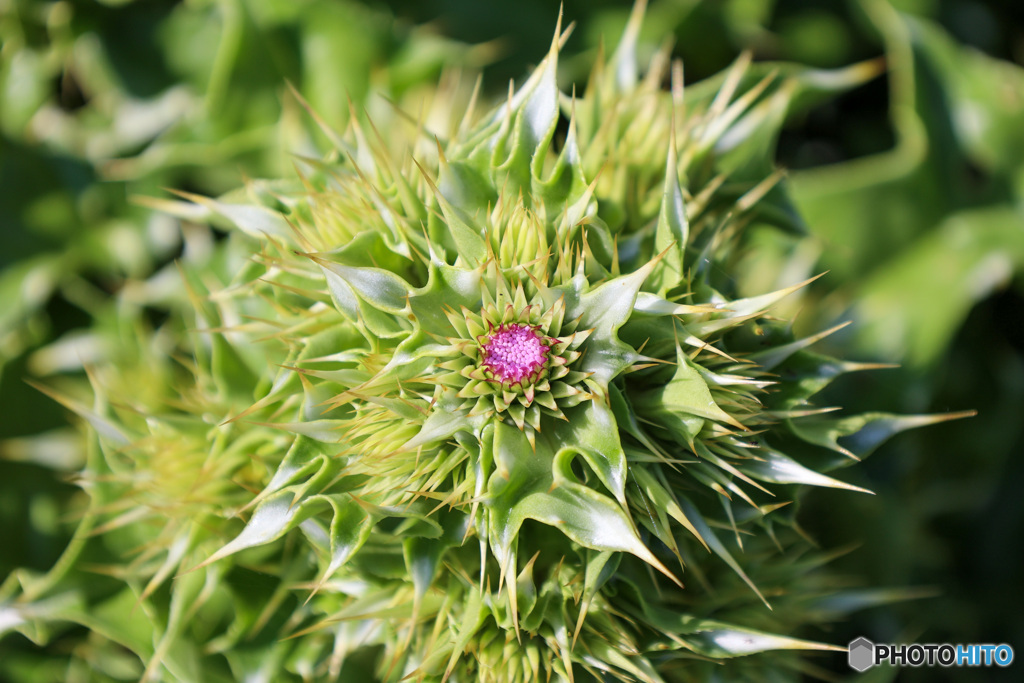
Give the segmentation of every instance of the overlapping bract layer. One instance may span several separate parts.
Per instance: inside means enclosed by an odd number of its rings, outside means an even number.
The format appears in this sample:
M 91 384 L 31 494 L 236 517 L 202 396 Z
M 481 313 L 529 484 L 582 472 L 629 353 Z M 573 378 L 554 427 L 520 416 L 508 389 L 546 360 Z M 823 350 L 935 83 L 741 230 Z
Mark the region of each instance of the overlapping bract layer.
M 135 647 L 155 678 L 184 679 L 206 659 L 222 655 L 236 680 L 268 670 L 316 681 L 364 675 L 368 656 L 379 680 L 521 681 L 612 676 L 658 681 L 719 677 L 706 662 L 772 650 L 829 647 L 787 637 L 815 609 L 813 595 L 796 600 L 797 580 L 817 559 L 794 560 L 795 524 L 786 484 L 856 488 L 820 473 L 853 454 L 864 455 L 889 433 L 925 422 L 878 415 L 829 421 L 809 401 L 837 375 L 864 367 L 814 355 L 806 348 L 821 336 L 796 340 L 768 311 L 802 284 L 754 297 L 737 297 L 731 270 L 748 224 L 785 224 L 788 206 L 770 169 L 771 142 L 791 98 L 817 81 L 760 76 L 744 58 L 718 82 L 684 91 L 677 69 L 666 93 L 667 54 L 657 54 L 642 81 L 635 66 L 639 11 L 609 65 L 599 64 L 583 97 L 569 98 L 555 84 L 561 34 L 531 77 L 493 112 L 477 118 L 473 103 L 452 130 L 382 136 L 370 123 L 355 123 L 328 160 L 299 160 L 300 187 L 252 183 L 246 196 L 164 205 L 188 219 L 227 219 L 250 236 L 232 238 L 221 263 L 185 273 L 196 305 L 194 337 L 180 341 L 180 352 L 197 357 L 183 391 L 194 401 L 105 417 L 79 407 L 95 424 L 103 455 L 87 474 L 98 490 L 92 513 L 111 529 L 156 517 L 163 499 L 118 511 L 112 497 L 144 491 L 156 469 L 144 455 L 150 441 L 191 449 L 193 459 L 162 451 L 200 473 L 223 472 L 242 485 L 175 519 L 128 578 L 147 602 L 177 571 L 194 570 L 172 588 L 170 626 L 156 645 Z M 230 618 L 218 590 L 232 589 L 246 615 L 246 591 L 236 585 L 251 567 L 272 577 L 257 616 Z M 249 659 L 236 648 L 256 635 L 274 642 Z M 749 666 L 792 665 L 784 656 L 729 668 L 742 681 Z M 216 637 L 190 630 L 189 615 L 223 627 Z M 217 268 L 239 270 L 224 287 L 209 284 Z M 237 535 L 227 531 L 232 513 L 248 519 Z M 734 549 L 719 537 L 724 528 L 735 537 Z M 132 436 L 112 421 L 136 423 Z
M 451 340 L 451 349 L 438 356 L 456 356 L 440 364 L 440 368 L 449 372 L 437 378 L 444 386 L 457 390 L 456 397 L 466 399 L 471 415 L 497 415 L 525 430 L 532 442 L 544 414 L 565 420 L 563 410 L 591 397 L 585 386 L 586 374 L 572 368 L 581 353 L 579 349 L 589 336 L 589 330 L 576 330 L 578 320 L 564 321 L 564 303 L 562 298 L 541 314 L 542 303 L 527 304 L 522 287 L 518 287 L 502 311 L 493 303 L 485 304 L 482 313 L 476 314 L 464 308 L 461 315 L 449 310 L 448 318 L 460 335 Z

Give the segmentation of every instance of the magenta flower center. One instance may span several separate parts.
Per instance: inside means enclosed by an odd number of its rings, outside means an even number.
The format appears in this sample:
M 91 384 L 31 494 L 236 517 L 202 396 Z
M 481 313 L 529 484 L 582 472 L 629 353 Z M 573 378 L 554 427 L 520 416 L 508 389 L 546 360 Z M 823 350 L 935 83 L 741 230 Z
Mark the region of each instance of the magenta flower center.
M 506 324 L 491 331 L 482 347 L 483 365 L 491 371 L 497 379 L 504 383 L 513 384 L 521 381 L 525 378 L 530 378 L 545 366 L 550 348 L 532 327 L 519 324 Z

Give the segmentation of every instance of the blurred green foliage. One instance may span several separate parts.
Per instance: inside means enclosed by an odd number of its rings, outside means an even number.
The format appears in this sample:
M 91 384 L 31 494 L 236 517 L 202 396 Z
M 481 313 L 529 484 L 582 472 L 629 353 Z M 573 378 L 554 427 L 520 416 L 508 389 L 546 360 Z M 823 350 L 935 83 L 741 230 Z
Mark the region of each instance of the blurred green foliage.
M 764 238 L 741 285 L 757 290 L 778 264 L 788 278 L 828 270 L 815 305 L 802 312 L 798 324 L 812 330 L 848 318 L 855 323 L 826 342 L 855 348 L 862 359 L 902 363 L 901 368 L 847 377 L 832 389 L 852 411 L 875 407 L 911 413 L 977 408 L 979 417 L 902 436 L 851 475 L 854 483 L 877 491 L 875 498 L 829 491 L 809 493 L 801 510 L 809 532 L 827 548 L 862 544 L 834 564 L 865 586 L 930 586 L 934 598 L 873 609 L 835 631 L 836 643 L 864 634 L 874 640 L 1024 642 L 1018 586 L 1024 581 L 1024 503 L 1016 491 L 1024 472 L 1024 323 L 1024 10 L 981 0 L 869 0 L 823 3 L 798 0 L 652 1 L 645 40 L 672 26 L 688 83 L 707 78 L 748 48 L 756 57 L 832 68 L 884 55 L 886 74 L 848 94 L 791 111 L 779 140 L 780 164 L 790 168 L 789 189 L 811 239 Z M 0 0 L 0 532 L 0 578 L 17 566 L 43 570 L 55 561 L 73 529 L 75 489 L 66 479 L 81 464 L 64 410 L 23 381 L 43 377 L 54 385 L 81 381 L 81 367 L 105 353 L 85 332 L 94 320 L 117 318 L 109 295 L 122 292 L 123 282 L 165 269 L 187 247 L 171 224 L 130 199 L 169 187 L 215 196 L 239 185 L 243 177 L 279 177 L 297 155 L 316 148 L 284 83 L 290 82 L 331 125 L 343 126 L 353 105 L 378 113 L 403 96 L 437 80 L 445 68 L 485 69 L 491 84 L 518 77 L 547 44 L 559 10 L 553 2 L 286 0 Z M 565 0 L 565 14 L 579 23 L 564 56 L 580 85 L 597 46 L 622 29 L 630 2 Z M 0 644 L 0 675 L 28 681 L 22 667 L 39 665 L 26 641 L 10 637 Z M 906 670 L 900 680 L 935 680 L 927 670 Z M 964 680 L 989 680 L 990 672 L 962 672 Z M 30 680 L 58 680 L 62 672 L 52 671 Z M 822 664 L 845 676 L 845 662 Z

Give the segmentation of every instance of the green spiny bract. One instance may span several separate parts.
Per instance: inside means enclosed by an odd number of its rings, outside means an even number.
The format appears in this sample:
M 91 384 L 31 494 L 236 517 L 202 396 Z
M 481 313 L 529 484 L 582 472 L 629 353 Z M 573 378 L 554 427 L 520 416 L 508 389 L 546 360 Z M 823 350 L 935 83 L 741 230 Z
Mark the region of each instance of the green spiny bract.
M 739 299 L 731 275 L 746 225 L 779 221 L 778 174 L 744 177 L 772 151 L 751 131 L 772 125 L 798 88 L 772 74 L 756 80 L 741 58 L 716 88 L 685 90 L 663 51 L 640 79 L 635 69 L 638 10 L 611 62 L 598 64 L 582 97 L 568 97 L 555 85 L 560 31 L 546 59 L 507 101 L 480 117 L 473 100 L 452 130 L 431 133 L 401 120 L 385 133 L 357 119 L 326 160 L 300 159 L 298 183 L 249 185 L 248 201 L 198 199 L 164 206 L 188 219 L 223 217 L 243 230 L 203 267 L 182 266 L 194 318 L 176 340 L 155 336 L 116 366 L 96 369 L 96 408 L 60 398 L 90 421 L 97 441 L 82 479 L 93 501 L 64 561 L 44 578 L 19 575 L 0 592 L 0 604 L 12 625 L 41 643 L 54 622 L 78 622 L 98 634 L 75 655 L 102 676 L 162 680 L 366 680 L 483 681 L 768 679 L 798 672 L 800 659 L 777 650 L 837 648 L 791 637 L 797 628 L 829 612 L 818 598 L 838 594 L 826 575 L 804 575 L 826 560 L 806 551 L 790 503 L 799 484 L 861 490 L 820 473 L 865 454 L 887 434 L 928 421 L 879 414 L 830 420 L 810 400 L 839 374 L 868 367 L 819 356 L 806 348 L 823 335 L 797 340 L 769 309 L 807 283 Z M 97 565 L 81 549 L 99 537 L 121 562 Z M 72 591 L 88 569 L 117 579 L 100 590 Z M 129 647 L 146 667 L 134 669 L 111 643 Z

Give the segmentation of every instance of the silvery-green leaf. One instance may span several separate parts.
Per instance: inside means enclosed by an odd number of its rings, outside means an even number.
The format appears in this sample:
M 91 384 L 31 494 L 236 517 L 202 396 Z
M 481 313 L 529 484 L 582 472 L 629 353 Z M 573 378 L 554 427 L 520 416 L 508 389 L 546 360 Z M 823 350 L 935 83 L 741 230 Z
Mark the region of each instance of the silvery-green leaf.
M 689 237 L 689 227 L 683 195 L 678 176 L 675 134 L 673 129 L 669 143 L 663 192 L 656 230 L 654 248 L 656 253 L 665 255 L 657 265 L 652 276 L 658 294 L 663 295 L 681 282 L 683 278 L 684 256 Z
M 422 329 L 434 334 L 444 336 L 458 336 L 444 313 L 445 307 L 458 311 L 463 306 L 471 310 L 479 308 L 481 299 L 481 273 L 479 269 L 469 270 L 449 266 L 445 264 L 431 264 L 427 284 L 423 287 L 414 291 L 409 298 L 410 307 Z
M 670 492 L 670 488 L 662 484 L 653 473 L 642 467 L 637 467 L 630 471 L 642 493 L 657 512 L 667 514 L 674 519 L 690 532 L 706 549 L 711 550 L 695 525 L 683 511 Z
M 684 637 L 687 643 L 700 654 L 715 658 L 727 658 L 774 650 L 798 649 L 802 650 L 845 651 L 843 647 L 792 638 L 710 621 L 701 621 L 693 624 L 695 632 Z
M 344 565 L 348 560 L 368 539 L 373 528 L 373 521 L 366 511 L 349 496 L 346 494 L 338 496 L 330 496 L 329 501 L 334 511 L 330 527 L 330 560 L 322 580 L 328 579 Z
M 53 389 L 30 380 L 26 380 L 29 384 L 86 420 L 96 431 L 102 437 L 118 447 L 122 447 L 128 444 L 130 440 L 122 428 L 109 419 L 104 417 L 89 409 L 77 401 Z
M 802 465 L 790 457 L 776 451 L 762 448 L 757 451 L 757 458 L 748 460 L 737 466 L 742 472 L 762 481 L 784 484 L 803 484 L 813 486 L 828 487 L 868 493 L 872 493 L 869 490 L 849 484 L 821 474 Z
M 638 39 L 646 7 L 646 0 L 634 3 L 628 22 L 618 45 L 610 61 L 608 74 L 615 89 L 621 92 L 628 92 L 636 87 L 639 78 L 638 49 Z
M 611 380 L 636 361 L 639 357 L 635 350 L 618 339 L 617 332 L 631 314 L 639 289 L 657 262 L 653 261 L 635 272 L 606 282 L 578 296 L 573 291 L 566 292 L 566 319 L 581 317 L 579 328 L 595 330 L 588 341 L 588 351 L 579 362 L 580 371 L 593 373 L 593 379 L 599 386 L 606 387 Z
M 480 264 L 485 260 L 487 249 L 481 230 L 473 225 L 474 216 L 468 216 L 461 208 L 449 202 L 421 167 L 421 171 L 433 191 L 442 213 L 444 221 L 444 230 L 454 240 L 458 255 L 466 263 L 474 267 Z
M 248 204 L 233 204 L 189 193 L 178 193 L 190 200 L 229 220 L 242 230 L 251 236 L 263 239 L 269 236 L 274 237 L 291 237 L 292 231 L 287 222 L 280 213 L 265 207 Z
M 463 618 L 457 629 L 450 633 L 452 652 L 446 670 L 446 675 L 451 673 L 458 659 L 464 652 L 487 614 L 487 610 L 483 598 L 484 594 L 482 590 L 469 589 L 465 598 L 465 603 L 463 607 Z
M 266 544 L 279 538 L 318 510 L 325 507 L 326 500 L 318 497 L 296 501 L 294 492 L 285 490 L 268 498 L 256 508 L 251 518 L 240 534 L 204 561 L 198 567 L 203 567 L 242 550 Z
M 630 658 L 622 651 L 606 641 L 597 641 L 590 645 L 593 656 L 584 656 L 584 661 L 589 663 L 602 670 L 607 671 L 618 678 L 621 674 L 616 669 L 624 671 L 636 680 L 648 683 L 665 683 L 663 679 L 647 659 L 643 657 Z
M 405 539 L 403 543 L 403 553 L 407 569 L 414 585 L 418 599 L 423 597 L 433 581 L 444 553 L 448 548 L 460 546 L 465 538 L 469 520 L 468 515 L 458 511 L 450 511 L 443 514 L 440 523 L 443 529 L 443 533 L 440 538 L 414 537 Z
M 451 206 L 456 206 L 460 207 L 464 215 L 472 216 L 479 211 L 485 211 L 497 198 L 495 191 L 489 180 L 483 177 L 477 168 L 466 162 L 443 158 L 440 162 L 440 170 L 437 184 L 439 191 Z
M 768 349 L 750 354 L 748 358 L 759 364 L 764 370 L 773 370 L 796 352 L 803 350 L 830 335 L 846 327 L 850 323 L 842 323 L 826 330 L 804 338 Z
M 830 448 L 852 459 L 858 459 L 866 457 L 892 436 L 906 430 L 973 416 L 974 410 L 965 412 L 930 415 L 913 415 L 905 416 L 886 413 L 875 412 L 842 418 L 808 418 L 789 421 L 790 428 L 799 436 L 809 442 Z
M 555 453 L 555 459 L 564 451 L 581 454 L 602 482 L 621 504 L 625 502 L 626 460 L 620 441 L 616 420 L 609 407 L 599 401 L 588 401 L 566 413 L 568 421 L 555 423 L 551 437 L 542 432 L 541 439 L 550 439 L 549 446 Z
M 317 460 L 324 452 L 324 448 L 321 442 L 309 436 L 299 435 L 293 442 L 265 489 L 264 493 L 277 491 L 304 474 L 309 474 L 319 468 Z
M 346 422 L 342 420 L 328 419 L 313 420 L 313 421 L 267 424 L 267 425 L 299 435 L 305 436 L 320 442 L 331 444 L 339 442 L 343 435 L 342 429 L 346 426 Z
M 435 407 L 425 421 L 416 436 L 411 439 L 403 446 L 403 450 L 412 450 L 420 447 L 433 445 L 443 441 L 453 436 L 458 432 L 463 430 L 472 431 L 481 420 L 475 418 L 471 418 L 461 414 L 457 411 L 449 410 L 442 407 Z
M 745 429 L 735 418 L 718 406 L 704 378 L 691 360 L 680 350 L 677 354 L 676 370 L 670 381 L 662 387 L 648 390 L 633 397 L 640 410 L 659 413 L 657 420 L 668 421 L 665 426 L 671 426 L 674 422 L 682 420 L 682 424 L 677 425 L 683 433 L 695 435 L 694 429 L 699 429 L 701 425 L 697 423 L 687 422 L 687 415 L 706 420 L 710 420 L 741 429 Z
M 358 299 L 352 287 L 340 276 L 322 264 L 318 264 L 325 276 L 331 296 L 338 310 L 351 322 L 359 321 L 359 312 Z
M 408 310 L 407 300 L 411 293 L 411 289 L 405 281 L 391 272 L 377 268 L 348 266 L 341 263 L 331 261 L 319 256 L 309 256 L 323 269 L 329 281 L 334 277 L 340 278 L 356 294 L 377 309 L 394 314 L 401 314 Z M 336 291 L 332 286 L 332 294 Z
M 514 506 L 511 512 L 509 526 L 516 531 L 523 521 L 528 518 L 556 527 L 572 540 L 591 549 L 625 552 L 635 555 L 674 580 L 673 576 L 641 541 L 627 516 L 615 501 L 582 485 L 563 480 L 552 491 L 539 491 L 526 496 Z

